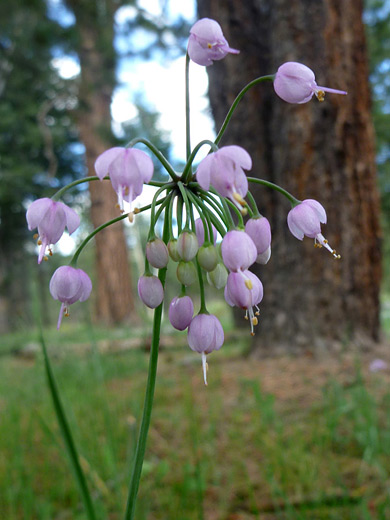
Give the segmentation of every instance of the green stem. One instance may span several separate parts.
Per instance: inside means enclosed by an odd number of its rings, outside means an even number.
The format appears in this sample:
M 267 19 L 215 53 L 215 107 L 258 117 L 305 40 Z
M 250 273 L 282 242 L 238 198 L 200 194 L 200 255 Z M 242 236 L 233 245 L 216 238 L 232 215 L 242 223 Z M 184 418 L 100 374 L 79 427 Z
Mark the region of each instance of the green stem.
M 214 188 L 210 187 L 210 192 L 218 197 L 221 202 L 222 207 L 223 205 L 225 215 L 226 215 L 229 222 L 230 222 L 230 226 L 227 227 L 232 228 L 236 227 L 232 217 L 232 216 L 227 203 L 227 199 L 226 199 L 219 194 Z
M 240 92 L 235 99 L 229 110 L 227 115 L 222 125 L 214 142 L 217 144 L 219 143 L 227 127 L 234 112 L 242 98 L 248 90 L 259 83 L 266 81 L 274 81 L 274 75 L 266 75 L 268 76 L 263 76 L 255 79 L 245 86 Z
M 188 163 L 191 152 L 190 129 L 190 106 L 189 83 L 189 69 L 190 59 L 187 51 L 186 55 L 185 70 L 185 109 L 186 131 L 186 158 Z M 189 169 L 191 171 L 191 164 Z
M 178 235 L 180 235 L 182 231 L 182 226 L 183 206 L 183 200 L 182 196 L 178 196 L 177 201 L 176 213 L 176 217 L 178 229 Z
M 261 179 L 251 177 L 247 177 L 249 183 L 250 182 L 262 185 L 270 188 L 281 193 L 282 194 L 288 199 L 293 207 L 294 207 L 300 203 L 302 201 L 300 201 L 287 191 L 279 186 L 271 182 Z
M 177 184 L 177 185 L 181 193 L 186 209 L 186 221 L 185 228 L 190 228 L 189 221 L 190 223 L 191 209 L 191 205 L 189 201 L 186 189 L 181 181 L 180 180 Z
M 211 141 L 206 139 L 199 142 L 191 153 L 183 170 L 182 179 L 183 179 L 183 183 L 185 183 L 189 181 L 188 177 L 191 175 L 191 167 L 194 160 L 197 154 L 201 147 L 205 145 L 209 145 L 214 152 L 218 150 L 218 147 Z
M 211 222 L 209 227 L 207 218 L 206 217 L 207 210 L 201 202 L 200 204 L 195 196 L 189 189 L 188 194 L 189 198 L 196 207 L 199 213 L 200 218 L 201 218 L 204 229 L 204 243 L 211 242 L 212 240 L 212 233 Z M 201 204 L 203 205 L 203 209 L 201 205 Z M 210 234 L 211 231 L 211 236 Z
M 126 213 L 113 219 L 105 223 L 98 227 L 89 234 L 82 242 L 75 252 L 73 256 L 69 265 L 76 266 L 79 257 L 81 253 L 84 248 L 93 237 L 99 232 L 109 226 L 123 220 L 129 216 L 129 213 Z M 150 204 L 140 208 L 135 214 L 138 214 L 151 208 L 153 206 Z M 156 202 L 156 206 L 164 202 L 165 198 Z
M 255 218 L 259 217 L 260 215 L 256 202 L 253 196 L 249 190 L 248 190 L 247 195 L 253 214 L 252 216 Z M 250 210 L 249 206 L 248 208 L 248 212 Z
M 154 236 L 154 230 L 156 222 L 158 217 L 161 213 L 161 207 L 159 213 L 157 217 L 156 217 L 155 213 L 155 209 L 159 195 L 165 190 L 169 190 L 174 187 L 174 183 L 167 183 L 158 190 L 156 192 L 154 195 L 151 205 L 151 215 L 149 232 L 148 236 L 148 240 L 151 240 Z M 165 202 L 166 201 L 166 197 L 165 196 L 164 201 Z
M 226 199 L 226 201 L 230 207 L 234 210 L 238 218 L 238 227 L 240 228 L 244 228 L 244 224 L 242 215 L 240 211 L 235 205 L 235 204 L 228 199 Z
M 124 520 L 134 520 L 136 500 L 138 492 L 144 458 L 148 433 L 151 417 L 156 379 L 158 359 L 159 345 L 162 316 L 163 306 L 163 302 L 155 309 L 153 326 L 152 339 L 149 362 L 148 376 L 146 388 L 143 413 L 137 445 L 135 455 L 128 495 L 127 505 Z M 164 223 L 163 240 L 166 244 L 169 238 L 168 213 L 166 213 Z M 167 268 L 159 269 L 158 276 L 164 288 L 165 283 Z
M 138 137 L 140 138 L 135 138 L 129 142 L 126 146 L 126 148 L 132 148 L 136 143 L 141 143 L 147 146 L 152 152 L 160 162 L 171 177 L 176 183 L 179 179 L 172 166 L 162 153 L 148 140 L 145 138 Z

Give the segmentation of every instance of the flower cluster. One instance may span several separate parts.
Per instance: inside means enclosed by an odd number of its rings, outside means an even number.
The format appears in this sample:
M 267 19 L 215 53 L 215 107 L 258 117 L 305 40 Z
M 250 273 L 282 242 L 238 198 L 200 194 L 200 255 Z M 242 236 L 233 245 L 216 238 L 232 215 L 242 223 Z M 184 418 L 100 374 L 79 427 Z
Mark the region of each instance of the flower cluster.
M 276 190 L 290 201 L 292 208 L 287 216 L 288 228 L 297 239 L 302 240 L 304 236 L 314 239 L 315 246 L 327 248 L 335 258 L 340 258 L 321 233 L 321 224 L 326 224 L 326 211 L 320 203 L 311 199 L 300 201 L 282 188 L 263 179 L 247 177 L 247 172 L 252 169 L 252 160 L 246 149 L 236 145 L 218 147 L 218 143 L 240 99 L 248 89 L 243 89 L 236 99 L 215 142 L 203 141 L 191 151 L 188 130 L 187 135 L 187 162 L 181 174 L 177 173 L 162 154 L 147 139 L 135 138 L 128 146 L 110 148 L 98 157 L 95 164 L 96 176 L 85 180 L 109 180 L 117 195 L 120 217 L 103 225 L 101 229 L 127 216 L 132 223 L 136 214 L 151 208 L 151 220 L 145 252 L 145 270 L 138 280 L 138 294 L 141 301 L 150 309 L 162 309 L 165 291 L 165 273 L 169 261 L 175 262 L 178 285 L 176 295 L 169 304 L 168 318 L 172 326 L 179 331 L 187 330 L 188 347 L 201 354 L 205 384 L 207 369 L 206 356 L 224 345 L 224 332 L 219 319 L 208 312 L 205 295 L 205 281 L 217 289 L 223 289 L 226 303 L 244 309 L 252 336 L 259 319 L 259 305 L 263 298 L 263 285 L 259 278 L 249 270 L 254 263 L 267 264 L 271 256 L 271 226 L 267 218 L 261 215 L 249 190 L 249 184 L 254 183 Z M 76 230 L 80 222 L 76 212 L 57 200 L 59 194 L 52 199 L 42 198 L 32 203 L 27 212 L 28 229 L 38 229 L 39 263 L 51 252 L 50 245 L 58 242 L 66 226 L 70 234 Z M 249 85 L 272 80 L 276 94 L 288 103 L 306 103 L 315 95 L 322 102 L 325 92 L 342 94 L 346 92 L 317 86 L 313 71 L 301 63 L 289 62 L 280 66 L 275 75 L 258 78 Z M 58 328 L 72 303 L 88 299 L 92 288 L 91 280 L 85 272 L 75 266 L 84 245 L 95 235 L 97 229 L 81 244 L 69 266 L 63 266 L 56 270 L 50 282 L 50 294 L 61 303 Z M 188 45 L 187 60 L 205 66 L 239 51 L 230 48 L 217 21 L 205 18 L 195 23 L 191 30 Z M 142 143 L 156 156 L 171 177 L 168 183 L 153 181 L 153 161 L 147 153 L 134 147 L 138 143 Z M 158 187 L 151 205 L 132 210 L 133 201 L 141 194 L 145 183 Z M 200 148 L 205 145 L 209 146 L 209 152 L 193 173 L 193 163 Z M 195 284 L 199 287 L 200 307 L 197 315 L 191 293 Z M 160 238 L 156 233 L 156 224 L 160 216 L 164 216 L 164 231 Z M 236 214 L 237 225 L 233 222 L 232 211 Z M 125 205 L 130 205 L 126 214 Z

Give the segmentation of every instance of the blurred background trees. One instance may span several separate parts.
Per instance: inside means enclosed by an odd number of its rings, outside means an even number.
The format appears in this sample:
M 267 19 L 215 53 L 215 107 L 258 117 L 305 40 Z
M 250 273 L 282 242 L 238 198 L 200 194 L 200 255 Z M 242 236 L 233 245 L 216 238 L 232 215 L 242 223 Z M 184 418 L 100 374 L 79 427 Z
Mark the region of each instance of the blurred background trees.
M 279 65 L 287 61 L 302 62 L 315 70 L 318 84 L 348 90 L 348 96 L 327 95 L 324 103 L 320 104 L 316 100 L 301 106 L 289 105 L 280 101 L 270 89 L 263 86 L 251 90 L 241 103 L 225 135 L 224 144 L 236 143 L 245 147 L 253 157 L 255 168 L 253 175 L 282 185 L 300 199 L 311 198 L 319 200 L 327 210 L 328 224 L 323 231 L 332 247 L 341 252 L 342 260 L 338 263 L 326 252 L 312 251 L 313 243 L 309 239 L 299 243 L 288 232 L 285 218 L 290 205 L 276 193 L 257 189 L 257 202 L 261 212 L 270 220 L 273 233 L 273 255 L 268 265 L 257 270 L 266 287 L 261 316 L 261 330 L 253 347 L 264 346 L 264 351 L 301 347 L 309 349 L 328 348 L 335 342 L 339 345 L 353 341 L 365 346 L 379 338 L 379 296 L 381 277 L 379 202 L 376 179 L 374 133 L 372 122 L 365 33 L 362 21 L 363 4 L 355 1 L 323 0 L 318 2 L 253 0 L 243 3 L 236 0 L 213 2 L 198 0 L 199 16 L 219 19 L 228 40 L 243 52 L 237 59 L 224 60 L 209 68 L 211 105 L 218 126 L 222 123 L 226 109 L 240 89 L 254 77 L 276 71 Z

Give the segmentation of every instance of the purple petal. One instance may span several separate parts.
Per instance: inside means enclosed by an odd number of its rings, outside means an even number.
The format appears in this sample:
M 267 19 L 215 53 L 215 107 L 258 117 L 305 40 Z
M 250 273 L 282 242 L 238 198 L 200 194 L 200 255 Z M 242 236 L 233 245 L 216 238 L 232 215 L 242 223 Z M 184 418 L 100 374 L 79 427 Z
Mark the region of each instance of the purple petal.
M 82 286 L 82 282 L 78 272 L 79 270 L 69 266 L 60 266 L 54 273 L 50 281 L 49 288 L 51 294 L 53 298 L 62 302 L 63 303 L 71 304 L 79 299 L 78 295 Z
M 207 18 L 202 18 L 195 23 L 190 30 L 190 34 L 192 34 L 201 39 L 206 40 L 208 43 L 213 44 L 219 40 L 224 39 L 223 33 L 221 27 L 217 21 Z
M 50 198 L 40 198 L 31 203 L 31 204 L 27 210 L 26 217 L 28 225 L 28 228 L 30 231 L 38 227 L 39 224 L 42 219 L 51 206 L 52 206 L 53 202 Z
M 65 212 L 63 208 L 63 203 L 57 202 L 52 202 L 52 204 L 48 211 L 45 214 L 38 226 L 38 231 L 42 239 L 46 238 L 49 244 L 54 244 L 58 242 L 62 235 L 64 231 L 66 223 L 66 217 Z
M 218 150 L 218 155 L 222 155 L 230 158 L 234 162 L 246 170 L 250 170 L 252 167 L 252 160 L 248 152 L 243 148 L 239 146 L 235 145 L 232 145 L 223 147 Z
M 78 215 L 75 211 L 65 204 L 64 203 L 60 203 L 64 211 L 65 215 L 66 222 L 66 226 L 68 230 L 69 234 L 71 234 L 79 227 L 80 223 L 80 219 Z
M 95 162 L 95 170 L 97 175 L 101 180 L 110 173 L 110 166 L 115 159 L 126 150 L 122 147 L 114 147 L 107 150 L 100 155 Z
M 143 179 L 143 183 L 148 183 L 152 178 L 154 170 L 154 165 L 152 159 L 144 152 L 140 150 L 136 149 L 131 149 L 133 161 L 136 165 Z
M 92 289 L 92 283 L 90 278 L 83 270 L 79 269 L 78 268 L 81 285 L 81 292 L 78 299 L 80 300 L 80 302 L 86 301 L 89 297 L 91 293 Z
M 214 153 L 206 156 L 199 164 L 196 173 L 196 177 L 197 181 L 201 187 L 205 190 L 209 190 L 210 184 L 211 172 L 214 165 L 215 155 Z
M 321 223 L 326 224 L 327 220 L 327 217 L 326 212 L 323 206 L 317 201 L 313 199 L 305 199 L 302 203 L 307 205 L 311 207 L 318 217 Z

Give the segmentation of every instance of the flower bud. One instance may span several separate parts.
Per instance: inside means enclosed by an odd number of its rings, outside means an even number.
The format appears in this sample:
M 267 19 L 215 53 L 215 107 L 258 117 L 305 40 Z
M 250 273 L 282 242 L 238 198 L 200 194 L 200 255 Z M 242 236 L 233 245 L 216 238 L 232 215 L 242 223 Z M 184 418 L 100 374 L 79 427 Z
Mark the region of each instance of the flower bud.
M 186 329 L 189 325 L 193 317 L 194 307 L 192 300 L 189 296 L 185 296 L 181 297 L 175 297 L 171 302 L 169 308 L 169 320 L 172 326 L 176 329 L 182 331 Z
M 141 300 L 146 306 L 153 309 L 157 307 L 162 303 L 164 295 L 163 287 L 161 281 L 156 276 L 152 275 L 144 275 L 138 279 L 138 293 Z
M 221 289 L 226 286 L 228 275 L 228 273 L 225 267 L 222 263 L 218 263 L 216 267 L 213 271 L 207 273 L 207 279 L 210 285 L 214 286 L 217 289 Z
M 230 271 L 246 270 L 256 261 L 257 251 L 255 244 L 249 235 L 243 231 L 235 230 L 230 231 L 224 236 L 221 247 L 222 258 L 225 265 Z
M 179 282 L 186 286 L 188 286 L 192 284 L 196 281 L 197 277 L 197 271 L 195 266 L 192 262 L 188 262 L 180 261 L 177 268 L 176 275 Z
M 152 266 L 156 268 L 161 269 L 167 266 L 169 258 L 168 250 L 166 244 L 159 238 L 154 238 L 146 244 L 146 256 L 148 261 Z
M 216 248 L 212 244 L 207 246 L 203 246 L 198 250 L 197 257 L 199 264 L 204 270 L 209 272 L 214 270 L 218 262 L 218 256 Z
M 169 255 L 174 262 L 179 262 L 180 260 L 180 256 L 177 249 L 177 239 L 172 238 L 168 243 L 168 249 Z
M 177 243 L 177 250 L 182 260 L 188 262 L 193 259 L 196 255 L 199 248 L 198 240 L 195 233 L 191 231 L 184 231 L 179 235 Z
M 271 256 L 271 231 L 269 222 L 264 216 L 259 218 L 254 218 L 248 220 L 245 226 L 245 231 L 252 239 L 256 247 L 257 251 L 257 257 L 256 262 L 262 264 L 266 264 Z

